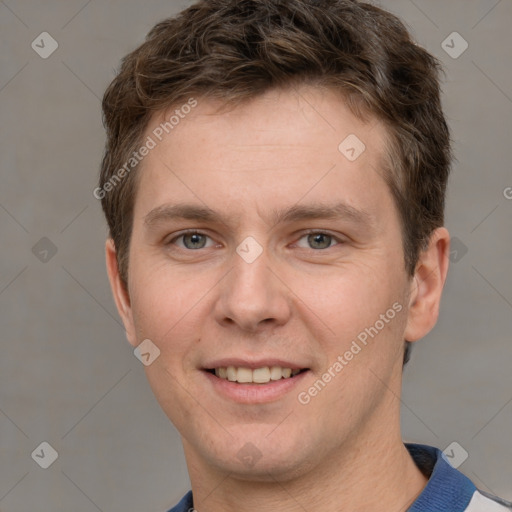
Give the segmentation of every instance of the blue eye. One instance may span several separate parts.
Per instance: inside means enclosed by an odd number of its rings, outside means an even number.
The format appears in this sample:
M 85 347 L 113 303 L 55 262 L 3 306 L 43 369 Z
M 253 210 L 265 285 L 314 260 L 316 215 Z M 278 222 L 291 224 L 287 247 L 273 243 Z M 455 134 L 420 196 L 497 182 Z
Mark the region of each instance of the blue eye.
M 181 244 L 176 243 L 179 247 L 191 250 L 195 250 L 205 248 L 207 245 L 208 236 L 197 232 L 192 232 L 188 233 L 185 233 L 173 239 L 170 243 L 174 243 L 179 240 L 183 240 Z
M 307 239 L 308 246 L 306 248 L 310 248 L 315 250 L 319 250 L 326 249 L 332 246 L 332 242 L 336 242 L 336 239 L 332 236 L 328 234 L 320 232 L 315 232 L 303 236 L 300 240 Z M 299 246 L 304 248 L 304 246 L 302 246 L 298 243 Z
M 214 246 L 215 243 L 209 236 L 199 232 L 191 231 L 182 234 L 169 241 L 169 245 L 175 245 L 184 250 L 198 250 Z M 319 251 L 324 250 L 342 242 L 335 237 L 327 233 L 318 231 L 308 233 L 302 236 L 296 244 L 299 248 L 311 249 Z

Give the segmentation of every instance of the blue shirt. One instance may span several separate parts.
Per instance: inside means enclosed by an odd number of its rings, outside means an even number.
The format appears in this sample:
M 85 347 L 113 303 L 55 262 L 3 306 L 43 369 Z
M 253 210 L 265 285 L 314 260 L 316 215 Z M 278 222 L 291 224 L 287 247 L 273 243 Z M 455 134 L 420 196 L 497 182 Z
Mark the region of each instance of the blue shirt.
M 442 451 L 436 448 L 424 445 L 404 443 L 419 469 L 429 478 L 426 486 L 407 512 L 510 512 L 512 508 L 512 503 L 506 501 L 479 490 L 466 476 L 451 466 Z M 168 512 L 194 512 L 192 494 L 190 490 L 174 508 Z

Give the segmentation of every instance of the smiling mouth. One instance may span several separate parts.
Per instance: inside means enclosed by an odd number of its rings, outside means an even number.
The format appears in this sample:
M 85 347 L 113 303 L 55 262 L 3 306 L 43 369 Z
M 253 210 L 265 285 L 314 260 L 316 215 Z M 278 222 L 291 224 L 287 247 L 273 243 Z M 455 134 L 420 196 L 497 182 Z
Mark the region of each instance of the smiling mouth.
M 208 369 L 205 370 L 221 379 L 242 384 L 266 384 L 273 381 L 278 381 L 282 379 L 290 379 L 301 373 L 308 371 L 308 368 L 300 369 L 294 369 L 277 366 L 267 366 L 253 369 L 244 367 L 227 366 L 229 367 L 223 367 Z

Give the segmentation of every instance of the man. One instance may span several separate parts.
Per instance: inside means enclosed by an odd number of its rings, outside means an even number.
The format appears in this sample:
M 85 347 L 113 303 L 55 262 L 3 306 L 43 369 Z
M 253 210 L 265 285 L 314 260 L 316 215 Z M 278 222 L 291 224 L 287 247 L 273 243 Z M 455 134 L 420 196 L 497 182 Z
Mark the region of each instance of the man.
M 411 343 L 425 336 L 435 324 L 448 267 L 449 235 L 443 224 L 444 196 L 451 158 L 449 134 L 440 103 L 437 60 L 413 43 L 399 19 L 369 4 L 346 0 L 204 0 L 154 27 L 144 44 L 125 58 L 119 74 L 107 90 L 103 104 L 108 139 L 98 190 L 111 232 L 106 248 L 109 278 L 128 339 L 144 358 L 147 376 L 160 405 L 181 434 L 193 490 L 171 511 L 227 512 L 284 510 L 361 511 L 506 511 L 512 505 L 478 491 L 472 482 L 449 465 L 437 448 L 402 443 L 399 418 L 402 369 Z

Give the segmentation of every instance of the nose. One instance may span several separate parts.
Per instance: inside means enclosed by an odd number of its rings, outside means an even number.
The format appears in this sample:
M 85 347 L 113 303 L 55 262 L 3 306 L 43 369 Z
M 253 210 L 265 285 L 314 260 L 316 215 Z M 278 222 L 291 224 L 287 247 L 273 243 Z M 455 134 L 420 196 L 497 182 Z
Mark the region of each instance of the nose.
M 286 287 L 284 280 L 280 277 L 276 267 L 272 268 L 266 250 L 254 261 L 250 263 L 246 261 L 236 253 L 233 256 L 233 268 L 222 281 L 215 309 L 215 316 L 218 323 L 225 327 L 235 325 L 244 331 L 255 332 L 284 325 L 289 320 L 291 312 L 290 290 Z

